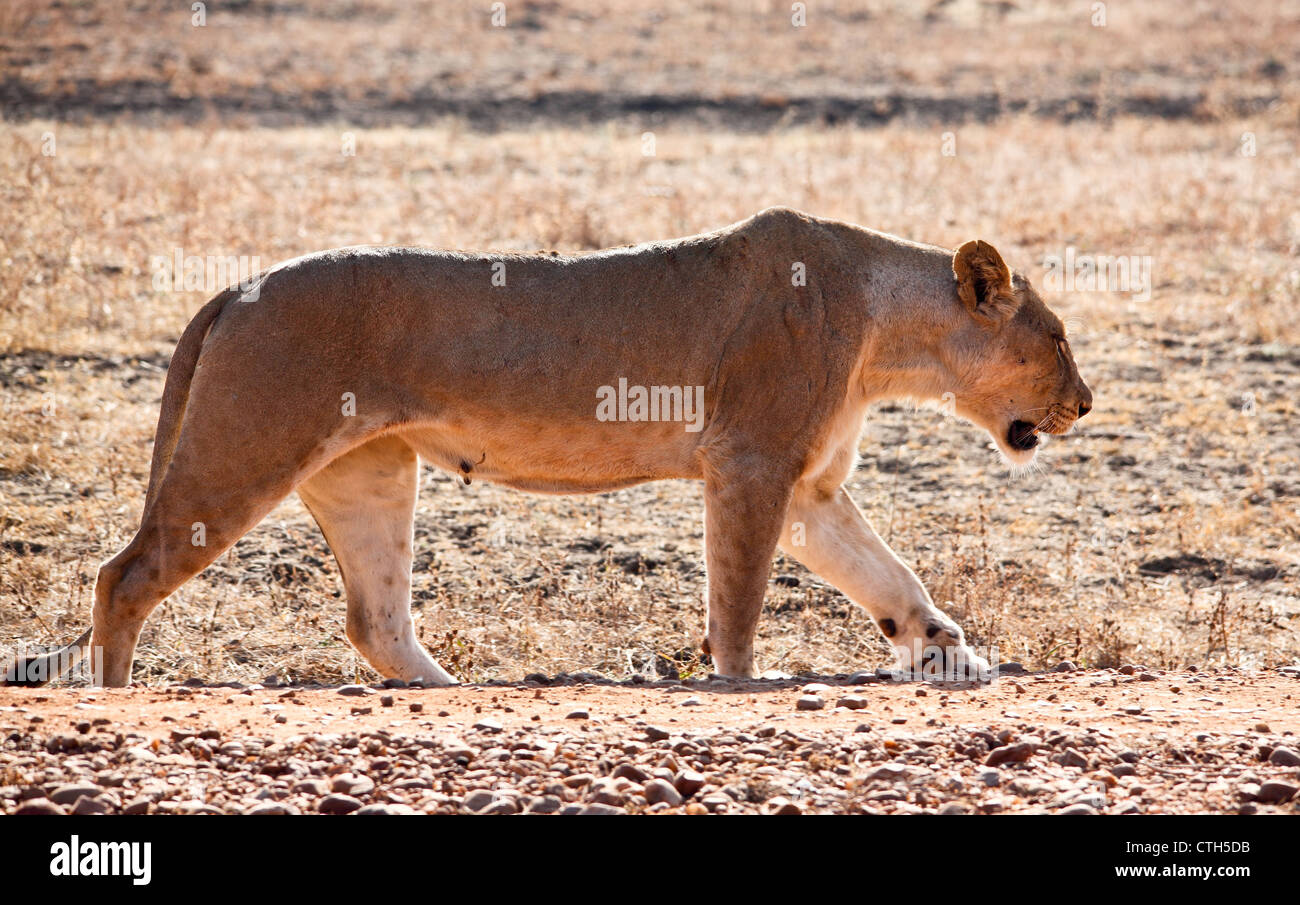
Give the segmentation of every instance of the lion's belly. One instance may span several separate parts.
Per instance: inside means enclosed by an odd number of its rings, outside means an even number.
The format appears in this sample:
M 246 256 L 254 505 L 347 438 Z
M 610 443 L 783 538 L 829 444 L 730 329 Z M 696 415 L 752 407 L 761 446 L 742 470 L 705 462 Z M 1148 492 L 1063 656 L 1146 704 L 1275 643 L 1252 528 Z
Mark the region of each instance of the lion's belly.
M 655 480 L 698 477 L 694 460 L 680 443 L 665 442 L 646 431 L 644 436 L 569 426 L 542 429 L 526 426 L 437 425 L 411 427 L 398 433 L 423 459 L 438 467 L 472 481 L 485 481 L 535 493 L 592 493 L 605 492 Z

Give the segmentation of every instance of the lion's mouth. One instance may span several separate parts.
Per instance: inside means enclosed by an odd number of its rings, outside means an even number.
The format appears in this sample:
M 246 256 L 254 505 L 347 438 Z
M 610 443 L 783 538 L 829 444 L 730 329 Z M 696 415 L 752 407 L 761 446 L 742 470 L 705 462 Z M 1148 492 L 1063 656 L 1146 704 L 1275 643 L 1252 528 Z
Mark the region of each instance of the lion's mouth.
M 1038 444 L 1039 440 L 1036 427 L 1033 423 L 1017 420 L 1012 422 L 1007 431 L 1007 442 L 1009 446 L 1017 450 L 1026 451 L 1033 450 Z

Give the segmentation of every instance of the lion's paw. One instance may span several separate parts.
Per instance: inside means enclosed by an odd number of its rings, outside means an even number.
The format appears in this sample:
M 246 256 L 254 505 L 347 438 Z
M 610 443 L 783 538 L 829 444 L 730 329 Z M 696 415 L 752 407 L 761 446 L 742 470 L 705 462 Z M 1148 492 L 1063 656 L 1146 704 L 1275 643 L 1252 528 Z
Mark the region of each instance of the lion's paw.
M 939 614 L 924 620 L 924 628 L 914 633 L 906 640 L 897 639 L 892 641 L 898 657 L 899 670 L 910 678 L 932 681 L 991 682 L 997 675 L 988 660 L 967 644 L 961 629 L 948 618 Z

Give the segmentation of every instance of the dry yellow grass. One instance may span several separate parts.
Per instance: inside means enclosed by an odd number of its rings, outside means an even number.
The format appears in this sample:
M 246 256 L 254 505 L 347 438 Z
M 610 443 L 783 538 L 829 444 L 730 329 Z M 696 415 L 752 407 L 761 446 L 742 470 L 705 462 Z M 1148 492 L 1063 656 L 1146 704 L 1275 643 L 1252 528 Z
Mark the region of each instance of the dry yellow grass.
M 1282 11 L 1265 37 L 1253 20 L 1198 8 L 1151 43 L 1170 51 L 1168 73 L 1207 98 L 1196 118 L 1004 116 L 982 124 L 898 117 L 879 127 L 813 124 L 740 132 L 690 116 L 502 122 L 485 132 L 463 117 L 424 118 L 416 127 L 366 127 L 366 117 L 294 116 L 282 127 L 217 109 L 196 122 L 159 105 L 156 117 L 16 118 L 0 124 L 0 645 L 63 639 L 87 622 L 95 569 L 130 537 L 138 520 L 166 359 L 182 327 L 210 293 L 155 289 L 153 260 L 176 254 L 258 256 L 262 265 L 325 247 L 362 243 L 574 251 L 708 230 L 777 203 L 948 246 L 982 236 L 1041 285 L 1047 254 L 1150 255 L 1151 298 L 1111 290 L 1046 294 L 1070 326 L 1083 375 L 1094 385 L 1095 409 L 1076 434 L 1050 444 L 1031 473 L 1010 475 L 978 431 L 931 411 L 891 405 L 872 412 L 851 493 L 977 642 L 1035 667 L 1053 662 L 1271 665 L 1300 656 L 1300 486 L 1294 430 L 1300 386 L 1300 218 L 1296 213 L 1297 108 L 1266 64 L 1293 65 L 1295 12 Z M 517 678 L 532 671 L 690 668 L 703 623 L 699 488 L 669 482 L 596 497 L 537 498 L 428 473 L 417 518 L 416 619 L 426 643 L 467 678 Z M 750 30 L 774 75 L 744 69 L 740 45 L 718 51 L 718 81 L 707 78 L 709 53 L 684 38 L 695 3 L 650 29 L 625 5 L 594 14 L 601 52 L 553 24 L 505 39 L 450 22 L 450 52 L 434 61 L 412 47 L 409 69 L 389 67 L 390 85 L 341 30 L 356 15 L 382 18 L 375 40 L 395 55 L 419 25 L 396 5 L 345 4 L 335 24 L 321 13 L 308 32 L 292 14 L 238 33 L 266 50 L 244 88 L 272 87 L 285 99 L 318 85 L 331 99 L 380 89 L 389 105 L 448 76 L 449 97 L 654 89 L 643 54 L 670 53 L 680 90 L 725 101 L 728 92 L 821 94 L 863 80 L 975 92 L 982 74 L 1043 81 L 1045 95 L 1096 85 L 1085 64 L 1053 68 L 1048 31 L 1086 57 L 1093 36 L 1045 5 L 1027 4 L 1004 19 L 963 2 L 893 23 L 880 7 L 862 25 L 841 10 L 819 54 L 785 55 L 771 33 Z M 345 641 L 336 567 L 306 511 L 292 498 L 204 574 L 181 589 L 148 622 L 137 665 L 141 679 L 293 677 L 334 681 L 368 673 Z M 99 97 L 79 80 L 92 76 L 111 97 L 130 81 L 228 98 L 245 76 L 204 37 L 182 29 L 166 41 L 132 26 L 148 4 L 113 15 L 94 5 L 6 14 L 5 78 L 51 108 Z M 771 586 L 757 651 L 763 669 L 837 671 L 885 663 L 888 652 L 866 615 L 791 562 L 779 561 L 773 573 L 799 580 Z M 901 49 L 872 75 L 861 58 L 828 64 L 864 28 Z M 1133 24 L 1112 33 L 1111 70 L 1141 73 L 1150 53 Z M 1276 90 L 1281 100 L 1245 119 L 1213 104 L 1213 96 Z M 1024 51 L 998 70 L 993 50 L 962 52 L 955 35 L 993 33 Z M 93 62 L 63 45 L 103 34 L 114 51 Z M 907 51 L 946 33 L 954 50 L 935 59 Z M 274 48 L 302 38 L 277 75 Z M 512 51 L 533 81 L 512 78 Z M 654 132 L 655 156 L 644 155 L 644 132 Z M 531 64 L 551 54 L 555 73 Z

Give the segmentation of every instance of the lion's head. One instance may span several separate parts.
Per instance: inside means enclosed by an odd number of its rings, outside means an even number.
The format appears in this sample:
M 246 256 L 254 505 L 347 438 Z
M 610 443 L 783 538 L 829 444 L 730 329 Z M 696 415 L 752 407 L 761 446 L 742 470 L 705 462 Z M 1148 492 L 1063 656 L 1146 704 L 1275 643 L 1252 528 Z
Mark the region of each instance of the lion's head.
M 1079 375 L 1060 319 L 1051 312 L 1024 276 L 1011 273 L 997 251 L 987 242 L 976 240 L 965 243 L 954 253 L 953 268 L 959 297 L 970 317 L 954 337 L 948 368 L 958 379 L 959 389 L 954 393 L 957 413 L 989 431 L 1004 456 L 1014 464 L 1025 465 L 1033 460 L 1041 432 L 1064 435 L 1092 408 L 1092 393 Z

